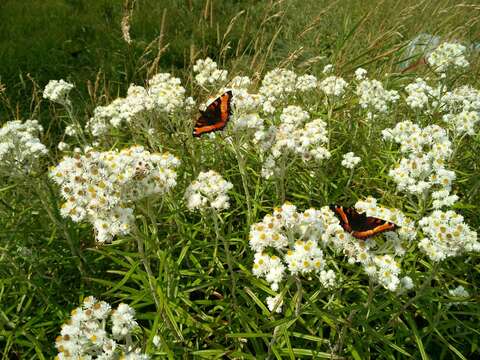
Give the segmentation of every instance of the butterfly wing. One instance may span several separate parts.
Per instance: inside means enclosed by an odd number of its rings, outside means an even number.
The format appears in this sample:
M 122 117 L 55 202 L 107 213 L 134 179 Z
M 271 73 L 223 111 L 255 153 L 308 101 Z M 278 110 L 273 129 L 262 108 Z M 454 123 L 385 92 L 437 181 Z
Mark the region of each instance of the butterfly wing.
M 346 212 L 342 206 L 332 205 L 330 205 L 330 209 L 334 212 L 336 216 L 339 220 L 342 227 L 346 232 L 352 232 L 352 228 L 351 227 L 349 218 Z
M 215 131 L 222 130 L 226 125 L 228 121 L 231 114 L 231 105 L 232 91 L 226 92 L 206 107 L 208 108 L 205 111 L 201 112 L 201 116 L 197 120 L 193 132 L 193 136 L 198 137 L 205 133 L 209 133 Z
M 362 225 L 362 229 L 354 230 L 351 235 L 359 239 L 365 239 L 378 234 L 389 231 L 393 231 L 399 227 L 395 224 L 378 218 L 372 217 L 366 217 L 365 223 Z
M 366 239 L 383 232 L 395 230 L 398 226 L 390 222 L 374 217 L 368 217 L 363 213 L 359 213 L 352 207 L 344 208 L 340 206 L 332 205 L 330 208 L 334 211 L 337 217 L 340 221 L 340 223 L 344 230 L 348 232 L 357 239 Z

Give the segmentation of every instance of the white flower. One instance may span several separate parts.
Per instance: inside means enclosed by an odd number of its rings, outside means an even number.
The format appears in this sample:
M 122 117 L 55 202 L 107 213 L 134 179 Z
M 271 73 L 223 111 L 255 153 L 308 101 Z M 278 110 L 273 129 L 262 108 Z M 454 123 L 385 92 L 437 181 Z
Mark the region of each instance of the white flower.
M 248 88 L 251 85 L 251 81 L 249 77 L 247 76 L 237 76 L 233 78 L 230 83 L 230 87 L 233 89 L 244 89 Z
M 348 152 L 343 155 L 343 159 L 341 163 L 341 165 L 347 168 L 348 169 L 353 169 L 361 160 L 361 158 L 356 156 L 355 155 L 353 152 Z
M 449 295 L 453 297 L 460 298 L 466 298 L 470 297 L 470 295 L 468 291 L 462 286 L 460 285 L 453 289 L 450 289 L 449 291 Z
M 444 73 L 450 68 L 465 68 L 469 66 L 469 62 L 465 58 L 466 47 L 460 44 L 456 43 L 448 43 L 446 42 L 441 44 L 432 52 L 428 55 L 426 59 L 428 63 L 433 69 L 435 71 L 439 73 Z
M 463 217 L 450 210 L 445 212 L 436 210 L 428 216 L 421 219 L 419 223 L 425 236 L 419 243 L 419 248 L 426 253 L 429 258 L 434 261 L 442 261 L 448 257 L 457 256 L 469 252 L 480 252 L 480 244 L 477 240 L 477 233 L 470 228 L 464 221 Z
M 359 98 L 359 102 L 361 107 L 366 109 L 369 108 L 377 112 L 381 113 L 385 113 L 388 111 L 388 107 L 389 103 L 395 103 L 399 99 L 399 95 L 397 91 L 393 90 L 388 91 L 384 89 L 382 83 L 377 80 L 363 79 L 357 86 L 356 93 Z
M 326 146 L 328 142 L 328 134 L 326 124 L 322 119 L 315 119 L 309 122 L 309 114 L 297 106 L 289 106 L 284 108 L 280 117 L 281 122 L 278 126 L 274 126 L 266 132 L 264 131 L 257 133 L 261 146 L 267 153 L 262 170 L 262 176 L 268 178 L 273 175 L 277 166 L 277 159 L 289 153 L 301 156 L 304 161 L 312 159 L 319 161 L 329 158 L 331 155 Z M 307 123 L 302 127 L 305 122 Z
M 292 71 L 280 68 L 276 68 L 266 74 L 263 78 L 259 93 L 265 97 L 270 106 L 274 106 L 272 104 L 279 100 L 284 100 L 288 96 L 296 91 L 296 85 L 297 75 Z
M 360 81 L 364 79 L 365 79 L 367 72 L 368 71 L 362 68 L 357 68 L 355 72 L 355 76 L 356 80 Z
M 116 310 L 111 311 L 111 307 L 108 303 L 98 300 L 91 296 L 85 299 L 83 304 L 71 312 L 71 319 L 62 325 L 60 334 L 55 341 L 55 345 L 58 351 L 57 359 L 73 360 L 80 359 L 98 359 L 107 360 L 120 358 L 141 360 L 148 359 L 147 355 L 140 353 L 139 349 L 132 352 L 132 345 L 131 334 L 133 329 L 138 326 L 134 318 L 134 310 L 127 305 L 121 303 Z M 112 335 L 107 331 L 106 322 L 110 319 L 112 323 Z M 119 342 L 128 336 L 128 339 L 125 343 Z
M 283 280 L 286 271 L 294 275 L 318 274 L 320 282 L 324 287 L 331 287 L 335 282 L 335 273 L 325 270 L 324 254 L 319 245 L 319 241 L 326 226 L 322 212 L 314 209 L 309 209 L 302 213 L 298 213 L 294 205 L 287 203 L 280 208 L 276 208 L 273 213 L 265 216 L 262 222 L 252 225 L 250 229 L 249 240 L 250 247 L 256 252 L 252 271 L 255 276 L 264 278 L 271 286 L 274 291 L 278 291 L 279 283 Z M 278 255 L 268 255 L 267 250 L 273 250 Z
M 202 210 L 207 208 L 211 208 L 217 210 L 224 210 L 229 208 L 230 204 L 227 192 L 233 188 L 233 185 L 229 182 L 223 179 L 221 175 L 211 169 L 210 171 L 200 173 L 197 178 L 188 187 L 185 192 L 185 198 L 187 202 L 187 206 L 189 210 Z
M 480 121 L 480 116 L 478 111 L 467 111 L 465 110 L 457 114 L 445 114 L 442 119 L 451 128 L 458 134 L 467 134 L 472 136 L 476 134 L 475 127 Z
M 0 129 L 0 172 L 5 175 L 10 176 L 23 176 L 29 172 L 32 168 L 36 166 L 39 159 L 47 154 L 48 150 L 40 141 L 38 137 L 44 130 L 37 120 L 29 120 L 22 122 L 17 120 L 5 123 Z
M 429 98 L 433 96 L 434 90 L 429 86 L 426 83 L 423 79 L 417 78 L 414 83 L 412 83 L 406 86 L 405 89 L 408 95 L 406 99 L 406 103 L 413 109 L 422 109 L 428 105 Z
M 334 287 L 337 283 L 336 279 L 336 275 L 334 271 L 332 270 L 322 270 L 319 275 L 319 278 L 322 285 L 326 288 L 330 288 Z
M 73 157 L 64 157 L 62 161 L 50 171 L 50 177 L 60 186 L 61 194 L 66 201 L 61 207 L 60 212 L 62 216 L 69 217 L 75 222 L 87 221 L 94 226 L 97 241 L 101 243 L 110 242 L 115 235 L 124 235 L 130 233 L 134 220 L 132 204 L 142 198 L 148 196 L 164 194 L 176 185 L 176 174 L 174 170 L 179 164 L 179 160 L 168 153 L 162 154 L 150 153 L 139 146 L 136 146 L 119 151 L 100 152 L 90 151 L 82 155 L 78 153 Z
M 301 76 L 300 75 L 297 79 L 296 84 L 296 89 L 302 92 L 304 92 L 315 89 L 317 87 L 318 83 L 317 79 L 314 75 L 306 74 Z
M 134 328 L 138 326 L 137 322 L 135 320 L 135 310 L 126 304 L 122 303 L 118 305 L 117 309 L 113 311 L 111 316 L 112 320 L 112 335 L 116 338 L 121 339 L 126 337 Z
M 328 74 L 332 72 L 334 68 L 335 67 L 331 64 L 326 64 L 328 65 L 325 65 L 322 71 L 323 74 Z
M 394 129 L 386 129 L 382 131 L 384 139 L 394 141 L 400 145 L 400 151 L 408 156 L 400 159 L 394 168 L 389 171 L 389 174 L 397 184 L 397 190 L 420 195 L 432 188 L 436 191 L 446 190 L 450 192 L 452 183 L 455 178 L 455 172 L 445 169 L 445 165 L 452 153 L 452 145 L 445 130 L 437 125 L 430 125 L 422 129 L 417 125 L 409 121 L 405 121 L 397 124 Z M 439 207 L 444 206 L 449 203 L 456 201 L 456 197 L 451 197 L 442 202 L 436 202 L 434 206 Z M 445 196 L 445 193 L 437 193 L 435 200 L 439 200 L 438 195 Z
M 348 84 L 347 83 L 343 78 L 334 76 L 331 76 L 326 78 L 320 82 L 319 87 L 327 96 L 336 96 L 338 97 L 343 95 Z
M 278 295 L 274 297 L 267 297 L 266 300 L 268 309 L 271 311 L 275 310 L 276 313 L 280 313 L 282 312 L 283 298 L 279 295 Z
M 57 103 L 64 105 L 69 105 L 71 102 L 68 96 L 70 92 L 74 87 L 74 85 L 70 83 L 66 82 L 62 79 L 60 80 L 50 80 L 46 86 L 43 93 L 43 97 Z
M 148 82 L 147 88 L 135 85 L 130 85 L 126 98 L 118 98 L 106 106 L 99 106 L 94 109 L 94 115 L 88 122 L 86 128 L 96 137 L 106 135 L 111 128 L 120 128 L 126 125 L 134 125 L 135 121 L 145 115 L 153 113 L 158 113 L 165 116 L 169 116 L 176 111 L 188 109 L 192 102 L 192 98 L 185 98 L 185 90 L 181 85 L 180 79 L 174 77 L 167 73 L 161 73 L 153 76 Z
M 198 60 L 193 67 L 193 71 L 198 74 L 195 75 L 195 79 L 198 84 L 202 86 L 209 85 L 213 85 L 226 82 L 228 72 L 226 70 L 222 70 L 218 69 L 217 64 L 212 59 L 207 57 L 207 58 Z

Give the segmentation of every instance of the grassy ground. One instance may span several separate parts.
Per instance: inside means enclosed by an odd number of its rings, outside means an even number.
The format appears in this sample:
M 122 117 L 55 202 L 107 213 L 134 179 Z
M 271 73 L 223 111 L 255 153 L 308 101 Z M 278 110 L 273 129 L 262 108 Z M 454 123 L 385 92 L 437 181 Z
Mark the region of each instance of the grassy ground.
M 77 225 L 58 216 L 60 197 L 43 172 L 26 182 L 6 178 L 0 189 L 0 352 L 2 359 L 50 358 L 55 354 L 54 341 L 70 310 L 78 306 L 84 296 L 93 295 L 113 303 L 123 301 L 133 306 L 144 330 L 139 336 L 150 351 L 154 334 L 161 334 L 163 344 L 152 358 L 396 358 L 478 358 L 479 274 L 478 255 L 449 259 L 434 273 L 432 263 L 418 253 L 408 258 L 410 275 L 423 286 L 404 298 L 377 288 L 373 295 L 368 280 L 355 266 L 342 265 L 343 287 L 332 294 L 326 293 L 313 281 L 306 281 L 300 314 L 295 307 L 299 294 L 293 282 L 288 282 L 286 291 L 293 300 L 285 306 L 284 315 L 271 315 L 262 300 L 272 293 L 267 284 L 251 275 L 252 254 L 247 245 L 246 201 L 234 151 L 223 141 L 194 142 L 163 133 L 154 147 L 172 151 L 187 164 L 179 173 L 179 190 L 160 203 L 141 204 L 146 210 L 137 220 L 145 239 L 160 305 L 155 303 L 143 261 L 131 236 L 122 238 L 112 246 L 97 247 L 90 224 Z M 120 24 L 124 11 L 122 0 L 36 0 L 27 1 L 3 0 L 0 4 L 0 80 L 6 90 L 0 92 L 0 122 L 37 117 L 46 130 L 43 140 L 53 151 L 45 167 L 55 165 L 61 157 L 55 150 L 68 117 L 60 108 L 42 101 L 40 92 L 49 80 L 64 78 L 77 85 L 72 95 L 75 113 L 83 124 L 97 107 L 125 94 L 130 83 L 143 84 L 155 72 L 170 72 L 183 79 L 187 92 L 201 101 L 207 96 L 192 82 L 192 66 L 197 59 L 210 56 L 233 75 L 246 74 L 258 83 L 267 70 L 280 65 L 319 76 L 324 65 L 334 63 L 337 75 L 349 77 L 358 66 L 366 68 L 373 79 L 398 71 L 407 42 L 421 32 L 467 43 L 478 43 L 480 8 L 472 2 L 444 1 L 300 1 L 136 0 L 132 12 L 130 45 L 123 40 Z M 398 207 L 416 217 L 407 200 L 393 191 L 395 185 L 385 174 L 391 163 L 380 137 L 381 130 L 413 115 L 401 110 L 371 128 L 360 127 L 354 139 L 347 121 L 354 122 L 356 114 L 341 110 L 334 115 L 332 137 L 336 146 L 334 156 L 323 168 L 308 169 L 302 165 L 294 165 L 285 186 L 286 198 L 302 209 L 337 202 L 349 203 L 372 194 L 388 205 Z M 223 215 L 222 236 L 228 241 L 231 254 L 214 242 L 219 235 L 202 217 L 185 212 L 181 200 L 185 186 L 196 176 L 189 165 L 191 154 L 201 154 L 202 169 L 213 168 L 234 184 L 231 209 Z M 456 191 L 463 199 L 457 208 L 475 230 L 480 227 L 479 209 L 478 152 L 480 144 L 478 136 L 462 144 L 452 165 L 457 172 Z M 282 201 L 274 185 L 259 178 L 259 154 L 246 153 L 249 192 L 255 194 L 251 216 L 257 221 Z M 369 161 L 358 172 L 351 186 L 347 186 L 349 176 L 338 167 L 338 160 L 345 151 L 353 151 Z M 445 290 L 461 283 L 472 290 L 472 298 L 461 306 L 450 306 Z M 457 81 L 478 87 L 479 61 L 473 57 L 471 69 Z M 399 89 L 415 75 L 407 75 L 390 78 L 389 87 Z M 234 259 L 235 289 L 227 265 L 229 255 Z M 118 138 L 118 148 L 135 142 L 129 137 Z M 324 109 L 317 109 L 315 115 L 326 116 Z M 307 170 L 315 172 L 315 177 L 307 176 Z

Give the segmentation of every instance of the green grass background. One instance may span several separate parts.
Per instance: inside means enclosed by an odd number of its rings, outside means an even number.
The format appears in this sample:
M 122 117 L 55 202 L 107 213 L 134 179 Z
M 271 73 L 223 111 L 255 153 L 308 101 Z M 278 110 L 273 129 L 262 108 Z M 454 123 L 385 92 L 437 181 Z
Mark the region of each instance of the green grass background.
M 180 212 L 176 204 L 182 193 L 168 198 L 154 225 L 144 216 L 141 228 L 151 235 L 149 251 L 162 305 L 162 315 L 157 312 L 148 289 L 148 280 L 134 245 L 128 240 L 116 247 L 95 248 L 89 225 L 78 226 L 59 218 L 56 188 L 40 180 L 34 185 L 8 181 L 0 188 L 0 353 L 3 359 L 51 358 L 54 353 L 53 341 L 70 310 L 76 307 L 84 296 L 93 294 L 111 302 L 124 301 L 136 307 L 141 324 L 153 331 L 140 334 L 151 349 L 151 339 L 156 332 L 161 333 L 163 346 L 158 358 L 331 358 L 326 342 L 343 342 L 347 351 L 340 356 L 357 359 L 402 358 L 478 358 L 479 295 L 460 309 L 447 307 L 442 285 L 463 283 L 473 288 L 480 283 L 478 256 L 445 261 L 446 272 L 431 279 L 430 286 L 399 318 L 391 319 L 405 304 L 383 290 L 377 291 L 371 309 L 363 307 L 369 284 L 355 287 L 362 275 L 353 266 L 346 271 L 352 282 L 331 301 L 310 283 L 303 301 L 310 306 L 300 317 L 287 309 L 284 317 L 271 317 L 262 302 L 270 290 L 250 274 L 251 254 L 246 246 L 247 230 L 243 224 L 243 194 L 233 194 L 235 205 L 227 215 L 224 231 L 234 251 L 238 288 L 234 303 L 228 271 L 216 264 L 213 274 L 205 270 L 212 264 L 213 228 Z M 183 79 L 194 96 L 197 90 L 191 83 L 191 67 L 196 59 L 210 56 L 233 74 L 248 74 L 258 81 L 266 70 L 282 65 L 318 75 L 325 64 L 334 63 L 339 74 L 347 76 L 361 65 L 374 77 L 398 71 L 404 45 L 419 33 L 428 33 L 467 43 L 479 42 L 480 7 L 474 2 L 445 1 L 297 0 L 286 1 L 220 0 L 136 0 L 132 16 L 130 46 L 122 39 L 120 25 L 123 12 L 123 0 L 1 0 L 0 5 L 0 81 L 5 87 L 0 104 L 0 122 L 37 117 L 47 130 L 44 140 L 54 146 L 62 133 L 61 112 L 41 101 L 39 92 L 49 80 L 63 78 L 75 84 L 74 105 L 83 121 L 89 118 L 94 107 L 125 93 L 130 83 L 143 84 L 153 72 L 168 71 Z M 301 208 L 324 205 L 332 201 L 380 194 L 387 175 L 379 171 L 381 164 L 371 163 L 355 181 L 355 191 L 345 190 L 341 172 L 334 163 L 325 168 L 316 184 L 301 176 L 290 179 L 287 196 Z M 478 137 L 460 151 L 458 190 L 466 199 L 461 210 L 475 229 L 480 225 L 479 216 L 478 143 Z M 213 143 L 204 144 L 205 161 L 241 188 L 239 175 L 233 170 L 234 156 L 227 151 L 218 158 Z M 347 137 L 348 126 L 339 122 L 337 130 L 341 151 L 353 150 L 365 158 L 383 158 L 375 144 L 354 143 Z M 271 186 L 262 188 L 254 168 L 249 169 L 252 191 L 260 188 L 264 192 L 254 207 L 258 219 L 278 202 L 264 200 L 275 195 Z M 479 67 L 475 58 L 469 73 L 462 80 L 478 87 Z M 422 257 L 411 259 L 420 275 L 431 267 Z M 183 173 L 179 183 L 183 186 L 192 179 Z M 219 261 L 224 264 L 226 255 L 219 247 Z M 391 197 L 388 202 L 401 204 L 403 199 Z M 396 114 L 395 121 L 405 120 L 406 114 Z M 213 295 L 216 291 L 224 296 L 219 301 Z M 172 139 L 172 149 L 182 145 Z M 276 343 L 271 339 L 276 328 Z M 366 141 L 367 133 L 358 135 Z M 41 208 L 51 209 L 48 215 Z

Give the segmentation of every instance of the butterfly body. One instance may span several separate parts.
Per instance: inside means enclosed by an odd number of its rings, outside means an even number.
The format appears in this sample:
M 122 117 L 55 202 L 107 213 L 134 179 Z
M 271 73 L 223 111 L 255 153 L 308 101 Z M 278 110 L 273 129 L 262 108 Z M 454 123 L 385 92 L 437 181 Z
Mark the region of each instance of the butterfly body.
M 223 130 L 227 123 L 231 115 L 231 107 L 232 91 L 227 91 L 208 105 L 205 111 L 200 111 L 201 115 L 197 120 L 194 127 L 193 134 L 194 137 L 199 137 L 204 134 L 216 131 Z
M 336 205 L 331 205 L 330 208 L 335 214 L 339 220 L 341 225 L 345 231 L 349 233 L 356 238 L 361 239 L 365 239 L 387 231 L 393 231 L 399 227 L 395 224 L 375 217 L 369 217 L 364 213 L 359 213 L 352 207 L 344 207 Z

